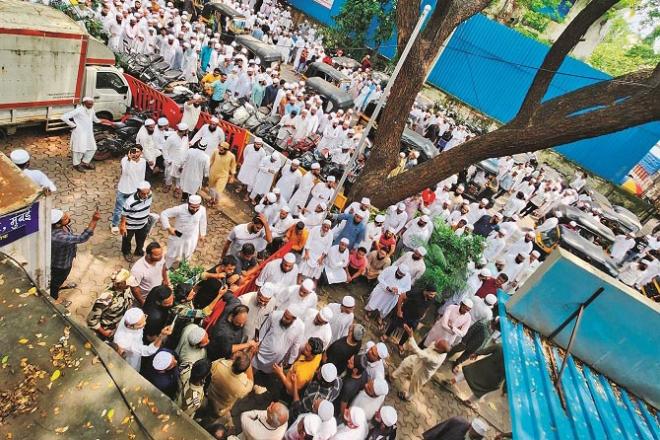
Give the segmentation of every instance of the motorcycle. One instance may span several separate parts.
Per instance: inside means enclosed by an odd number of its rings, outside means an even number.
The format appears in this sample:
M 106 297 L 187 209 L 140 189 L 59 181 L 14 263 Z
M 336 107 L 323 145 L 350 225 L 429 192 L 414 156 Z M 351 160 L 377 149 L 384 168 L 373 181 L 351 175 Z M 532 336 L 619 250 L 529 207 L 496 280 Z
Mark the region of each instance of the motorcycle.
M 97 145 L 97 151 L 93 159 L 99 161 L 106 160 L 112 157 L 120 157 L 126 154 L 131 146 L 135 145 L 135 139 L 138 132 L 143 125 L 145 120 L 154 116 L 149 112 L 143 112 L 131 111 L 125 115 L 119 122 L 115 123 L 105 120 L 99 125 L 95 127 L 94 134 Z
M 255 128 L 251 130 L 255 136 L 263 138 L 267 137 L 272 128 L 277 126 L 281 118 L 279 115 L 275 114 L 276 115 L 269 116 L 259 125 Z
M 227 97 L 222 103 L 216 110 L 216 112 L 219 112 L 223 119 L 228 120 L 232 118 L 234 112 L 237 108 L 241 106 L 241 103 L 239 99 L 234 97 Z
M 268 108 L 262 107 L 256 109 L 255 113 L 252 114 L 244 123 L 243 127 L 249 131 L 253 131 L 267 120 L 269 119 L 269 112 Z

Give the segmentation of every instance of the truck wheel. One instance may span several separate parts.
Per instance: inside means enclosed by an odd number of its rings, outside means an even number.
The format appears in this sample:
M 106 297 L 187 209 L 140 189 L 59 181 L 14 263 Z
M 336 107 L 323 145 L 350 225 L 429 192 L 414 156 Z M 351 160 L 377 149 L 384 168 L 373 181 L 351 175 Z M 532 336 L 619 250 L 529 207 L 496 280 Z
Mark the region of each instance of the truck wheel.
M 103 111 L 101 112 L 96 113 L 97 118 L 102 119 L 114 120 L 114 119 L 112 114 L 108 112 Z

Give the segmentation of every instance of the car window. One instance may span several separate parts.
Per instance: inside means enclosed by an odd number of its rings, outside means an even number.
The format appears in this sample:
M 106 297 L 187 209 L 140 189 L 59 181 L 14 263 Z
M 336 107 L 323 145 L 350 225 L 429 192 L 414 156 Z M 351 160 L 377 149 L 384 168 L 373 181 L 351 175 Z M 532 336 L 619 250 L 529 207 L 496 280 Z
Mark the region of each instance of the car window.
M 112 72 L 97 72 L 96 85 L 96 89 L 111 89 L 116 91 L 120 94 L 125 84 L 118 75 Z

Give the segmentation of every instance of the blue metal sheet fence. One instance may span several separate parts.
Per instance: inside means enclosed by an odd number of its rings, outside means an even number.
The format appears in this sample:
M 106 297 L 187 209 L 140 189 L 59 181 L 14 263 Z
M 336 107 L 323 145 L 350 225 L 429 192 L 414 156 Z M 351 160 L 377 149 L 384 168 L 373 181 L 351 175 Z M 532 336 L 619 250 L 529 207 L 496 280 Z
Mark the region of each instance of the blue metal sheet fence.
M 459 26 L 428 77 L 428 82 L 479 111 L 501 122 L 507 122 L 515 116 L 539 66 L 547 52 L 548 47 L 482 15 L 477 15 Z M 557 151 L 589 170 L 616 184 L 624 181 L 628 172 L 642 159 L 660 138 L 660 123 L 654 122 L 608 135 L 559 146 Z M 550 85 L 546 98 L 552 98 L 611 77 L 575 59 L 567 58 Z M 331 10 L 312 0 L 290 0 L 291 5 L 329 26 L 334 23 L 333 17 L 338 14 L 346 0 L 334 0 Z M 386 56 L 392 57 L 396 40 L 392 38 L 380 51 Z M 434 0 L 422 2 L 434 4 Z

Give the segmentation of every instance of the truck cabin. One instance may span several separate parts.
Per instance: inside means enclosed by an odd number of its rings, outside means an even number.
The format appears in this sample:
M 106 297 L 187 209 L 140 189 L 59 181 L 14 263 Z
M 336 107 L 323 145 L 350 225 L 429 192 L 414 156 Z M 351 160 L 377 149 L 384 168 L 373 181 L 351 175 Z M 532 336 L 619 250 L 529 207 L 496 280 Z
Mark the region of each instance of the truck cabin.
M 211 23 L 213 32 L 221 32 L 220 38 L 223 43 L 228 44 L 238 35 L 247 33 L 246 26 L 246 17 L 241 13 L 226 4 L 219 1 L 213 1 L 205 4 L 202 10 L 200 21 L 207 24 Z
M 303 76 L 306 79 L 317 77 L 335 85 L 336 86 L 341 89 L 347 89 L 350 85 L 351 81 L 349 77 L 333 67 L 323 62 L 315 62 L 309 64 Z
M 282 55 L 280 50 L 276 46 L 264 43 L 249 35 L 239 35 L 234 40 L 239 46 L 246 49 L 250 55 L 249 58 L 259 59 L 261 64 L 265 68 L 272 67 L 273 64 L 282 62 Z
M 353 108 L 354 104 L 353 100 L 350 94 L 325 80 L 319 77 L 310 77 L 306 83 L 306 88 L 319 95 L 323 102 L 323 108 L 325 113 L 334 112 L 338 110 L 347 110 Z

